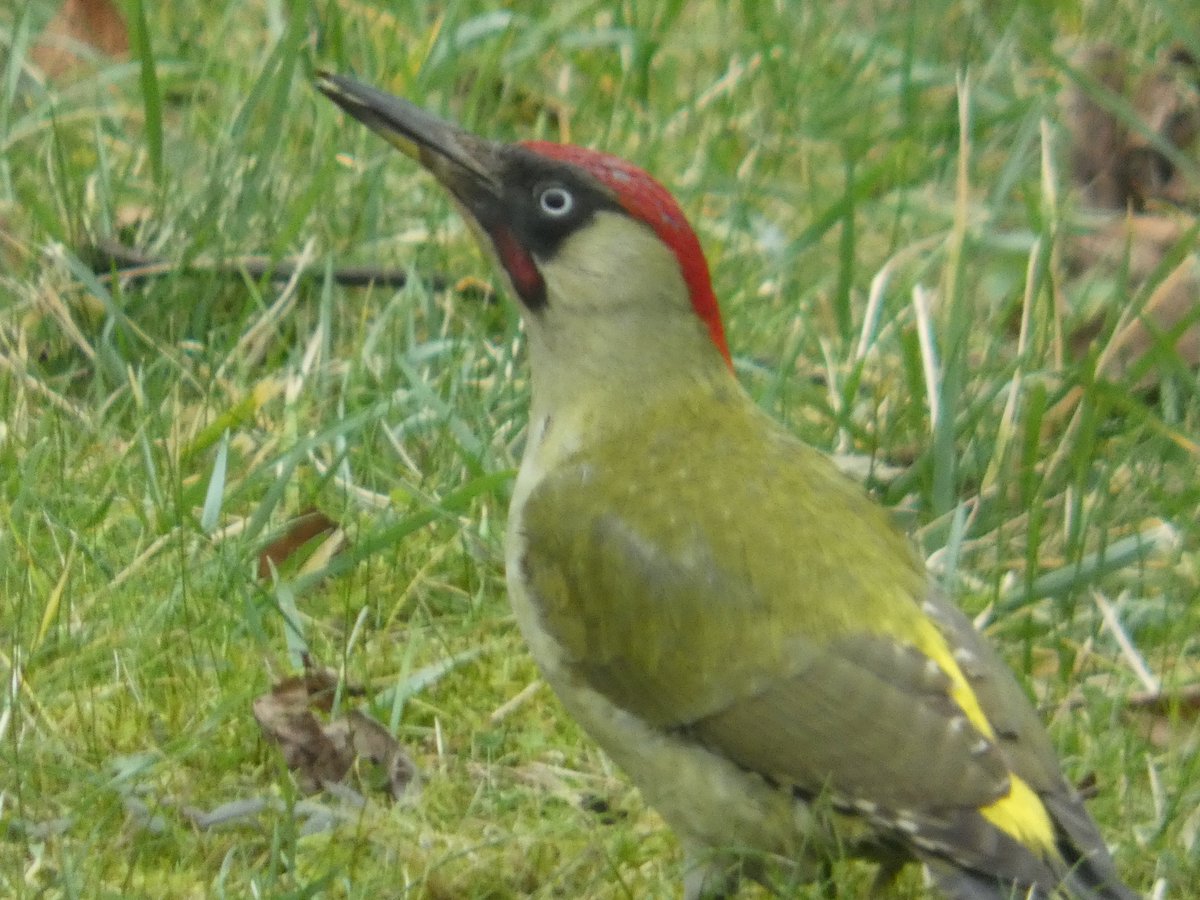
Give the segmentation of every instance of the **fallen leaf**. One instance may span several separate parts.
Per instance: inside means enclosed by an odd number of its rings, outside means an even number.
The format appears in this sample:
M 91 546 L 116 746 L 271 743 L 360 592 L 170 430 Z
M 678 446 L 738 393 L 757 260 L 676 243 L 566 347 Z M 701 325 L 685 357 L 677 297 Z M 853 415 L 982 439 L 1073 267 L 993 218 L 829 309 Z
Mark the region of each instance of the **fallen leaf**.
M 1146 214 L 1111 218 L 1073 237 L 1066 245 L 1065 260 L 1070 271 L 1077 274 L 1100 264 L 1113 270 L 1124 270 L 1131 284 L 1141 283 L 1152 274 L 1164 257 L 1175 248 L 1196 223 L 1191 217 L 1180 215 Z
M 1169 342 L 1173 351 L 1188 368 L 1200 367 L 1200 325 L 1196 315 L 1200 300 L 1200 258 L 1194 255 L 1188 257 L 1167 276 L 1150 296 L 1141 315 L 1128 323 L 1115 335 L 1103 354 L 1099 373 L 1110 379 L 1117 380 L 1162 342 Z M 1149 371 L 1136 384 L 1137 389 L 1146 389 L 1157 381 L 1157 372 Z
M 46 27 L 30 55 L 34 64 L 52 81 L 88 64 L 87 56 L 80 53 L 82 47 L 89 47 L 98 54 L 116 58 L 124 57 L 129 51 L 128 31 L 124 19 L 112 0 L 66 0 Z
M 1078 80 L 1072 80 L 1063 92 L 1062 99 L 1063 113 L 1070 138 L 1070 162 L 1073 178 L 1083 191 L 1087 205 L 1107 209 L 1124 209 L 1129 199 L 1129 188 L 1122 164 L 1124 149 L 1128 139 L 1128 130 L 1113 114 L 1096 100 L 1093 91 Z M 1086 46 L 1076 53 L 1072 65 L 1105 92 L 1120 96 L 1126 91 L 1126 65 L 1122 52 L 1108 42 Z
M 384 726 L 360 711 L 352 709 L 345 717 L 330 724 L 329 729 L 343 728 L 347 731 L 349 744 L 358 758 L 368 761 L 385 776 L 388 789 L 393 799 L 400 799 L 417 777 L 416 767 L 397 741 Z
M 270 580 L 272 569 L 278 570 L 300 550 L 317 537 L 337 531 L 338 524 L 316 508 L 309 508 L 292 519 L 286 532 L 266 546 L 260 553 L 258 563 L 258 579 Z
M 1161 60 L 1141 81 L 1135 92 L 1133 104 L 1140 120 L 1155 134 L 1184 154 L 1191 154 L 1200 132 L 1200 68 L 1187 50 L 1178 46 L 1170 49 Z M 1178 170 L 1174 163 L 1147 139 L 1143 133 L 1130 134 L 1127 156 L 1131 190 L 1145 200 L 1160 199 L 1179 205 L 1194 205 L 1200 198 L 1200 186 Z
M 1128 61 L 1120 48 L 1101 42 L 1084 47 L 1075 57 L 1074 68 L 1083 76 L 1072 80 L 1063 93 L 1063 106 L 1070 138 L 1071 174 L 1092 212 L 1120 211 L 1065 241 L 1064 254 L 1068 271 L 1075 275 L 1098 268 L 1124 273 L 1131 290 L 1142 286 L 1196 229 L 1196 218 L 1179 208 L 1200 202 L 1200 186 L 1161 149 L 1164 143 L 1185 156 L 1194 156 L 1200 136 L 1200 67 L 1186 49 L 1174 46 L 1135 80 L 1130 77 Z M 1096 374 L 1108 380 L 1120 380 L 1166 342 L 1186 367 L 1200 368 L 1200 325 L 1195 318 L 1200 299 L 1200 266 L 1193 246 L 1189 255 L 1157 285 L 1138 316 L 1128 319 L 1100 351 Z M 1104 310 L 1075 328 L 1067 339 L 1068 350 L 1078 359 L 1101 339 L 1116 316 Z M 1083 391 L 1076 386 L 1048 414 L 1045 425 L 1050 429 L 1076 408 Z M 1130 102 L 1140 127 L 1122 119 L 1096 97 L 1105 92 Z M 1136 389 L 1151 389 L 1160 377 L 1156 367 L 1138 378 Z M 1152 211 L 1170 204 L 1178 209 L 1176 215 Z
M 350 769 L 354 758 L 348 746 L 331 738 L 325 731 L 310 708 L 310 704 L 318 706 L 331 701 L 332 693 L 323 691 L 310 694 L 306 677 L 288 678 L 276 685 L 270 693 L 259 696 L 253 702 L 253 713 L 265 735 L 280 746 L 286 765 L 295 773 L 301 789 L 308 794 L 319 790 L 324 782 L 339 782 Z
M 1185 48 L 1173 47 L 1130 88 L 1129 63 L 1120 49 L 1108 43 L 1086 45 L 1075 54 L 1072 67 L 1083 77 L 1073 78 L 1062 93 L 1062 109 L 1069 137 L 1071 174 L 1089 208 L 1141 212 L 1151 202 L 1164 201 L 1177 205 L 1192 205 L 1200 201 L 1200 185 L 1179 169 L 1162 148 L 1164 142 L 1185 155 L 1192 153 L 1200 132 L 1200 68 Z M 1141 128 L 1123 120 L 1097 97 L 1106 94 L 1129 101 Z M 1151 141 L 1147 131 L 1159 139 Z
M 302 791 L 311 794 L 323 789 L 335 790 L 358 765 L 360 775 L 373 782 L 372 771 L 381 773 L 391 798 L 398 799 L 416 785 L 418 773 L 415 765 L 386 728 L 363 712 L 353 709 L 323 725 L 313 710 L 329 714 L 338 683 L 333 672 L 313 666 L 306 660 L 305 674 L 281 680 L 267 693 L 255 698 L 252 705 L 255 718 L 266 737 L 279 746 L 289 770 L 293 772 Z M 364 689 L 348 686 L 343 689 L 344 697 L 364 694 Z

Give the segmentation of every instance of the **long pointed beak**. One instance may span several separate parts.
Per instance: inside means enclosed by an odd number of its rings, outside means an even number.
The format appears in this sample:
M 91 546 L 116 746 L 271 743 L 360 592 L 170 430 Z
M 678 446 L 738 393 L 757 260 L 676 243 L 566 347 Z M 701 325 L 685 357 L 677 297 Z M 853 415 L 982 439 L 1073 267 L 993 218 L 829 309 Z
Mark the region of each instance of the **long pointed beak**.
M 511 171 L 514 154 L 521 154 L 520 148 L 486 140 L 452 125 L 407 102 L 343 76 L 319 72 L 316 87 L 346 111 L 431 172 L 452 195 L 480 243 L 503 268 L 516 295 L 520 297 L 526 309 L 537 310 L 546 305 L 546 286 L 533 256 L 514 231 L 513 199 L 506 191 L 506 174 Z
M 498 176 L 499 146 L 446 122 L 407 101 L 385 93 L 348 77 L 327 72 L 317 72 L 316 87 L 347 113 L 373 130 L 406 155 L 414 159 L 427 169 L 461 201 L 471 208 L 479 202 L 481 193 L 495 196 L 503 192 Z

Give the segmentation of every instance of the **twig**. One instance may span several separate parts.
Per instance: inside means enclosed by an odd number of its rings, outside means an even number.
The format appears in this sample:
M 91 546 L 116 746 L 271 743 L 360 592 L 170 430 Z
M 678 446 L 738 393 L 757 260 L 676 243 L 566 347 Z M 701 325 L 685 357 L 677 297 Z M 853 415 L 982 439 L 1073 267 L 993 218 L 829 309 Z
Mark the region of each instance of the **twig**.
M 110 282 L 115 278 L 122 281 L 141 281 L 177 272 L 211 272 L 286 282 L 297 277 L 313 279 L 323 277 L 324 271 L 320 268 L 306 268 L 296 259 L 273 260 L 265 256 L 253 255 L 234 257 L 222 260 L 199 260 L 183 263 L 152 257 L 110 238 L 102 238 L 85 254 L 101 282 Z M 346 287 L 364 287 L 375 285 L 400 289 L 408 283 L 411 274 L 408 269 L 371 266 L 343 266 L 332 270 L 333 282 Z M 452 280 L 439 273 L 424 279 L 433 291 L 452 289 L 465 294 L 475 294 L 488 302 L 495 297 L 491 288 L 473 279 Z
M 1177 703 L 1179 707 L 1194 710 L 1200 710 L 1200 683 L 1193 683 L 1170 689 L 1154 691 L 1142 691 L 1131 694 L 1125 699 L 1125 705 L 1130 708 L 1157 711 L 1166 711 L 1173 703 Z

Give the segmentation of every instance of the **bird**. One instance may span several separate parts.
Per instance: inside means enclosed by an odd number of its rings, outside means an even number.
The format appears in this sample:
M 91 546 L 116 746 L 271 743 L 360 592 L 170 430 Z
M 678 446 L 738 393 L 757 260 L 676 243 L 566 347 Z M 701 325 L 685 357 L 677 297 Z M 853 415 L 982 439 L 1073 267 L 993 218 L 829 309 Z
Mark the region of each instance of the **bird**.
M 932 890 L 952 900 L 1071 897 L 1080 900 L 1132 900 L 1104 840 L 1060 766 L 1047 732 L 1011 670 L 948 596 L 932 583 L 911 543 L 882 505 L 758 406 L 736 377 L 705 254 L 679 204 L 661 183 L 634 164 L 600 150 L 540 140 L 508 143 L 486 139 L 348 76 L 321 71 L 315 85 L 328 99 L 424 167 L 446 189 L 496 268 L 524 323 L 530 367 L 530 410 L 522 458 L 512 490 L 505 541 L 506 585 L 516 621 L 544 678 L 566 709 L 634 783 L 680 839 L 685 900 L 732 897 L 743 881 L 820 880 L 837 858 L 860 858 L 877 864 L 876 888 L 887 891 L 905 864 L 920 863 Z

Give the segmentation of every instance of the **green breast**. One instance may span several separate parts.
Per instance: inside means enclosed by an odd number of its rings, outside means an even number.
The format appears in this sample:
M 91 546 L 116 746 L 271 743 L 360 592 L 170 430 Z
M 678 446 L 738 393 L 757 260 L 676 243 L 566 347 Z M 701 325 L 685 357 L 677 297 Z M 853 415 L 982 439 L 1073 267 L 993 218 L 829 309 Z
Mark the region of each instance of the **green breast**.
M 897 532 L 886 513 L 817 452 L 793 439 L 761 412 L 738 388 L 707 387 L 634 415 L 622 414 L 620 427 L 605 427 L 601 416 L 581 449 L 552 467 L 528 499 L 521 524 L 527 543 L 521 568 L 542 625 L 561 646 L 568 665 L 619 704 L 659 724 L 684 723 L 706 715 L 784 675 L 804 671 L 822 644 L 848 634 L 885 632 L 903 641 L 918 612 L 926 581 L 905 537 Z

